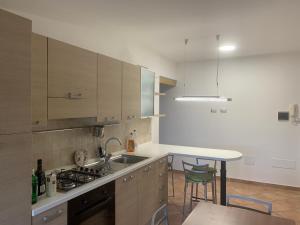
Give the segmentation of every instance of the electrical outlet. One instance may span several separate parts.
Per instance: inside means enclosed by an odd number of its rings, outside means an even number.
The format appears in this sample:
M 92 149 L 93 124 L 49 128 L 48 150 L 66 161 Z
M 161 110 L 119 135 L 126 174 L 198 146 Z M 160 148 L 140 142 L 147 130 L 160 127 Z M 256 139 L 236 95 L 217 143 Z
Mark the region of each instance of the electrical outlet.
M 295 170 L 296 168 L 296 161 L 294 160 L 288 160 L 284 159 L 272 158 L 272 167 L 275 168 L 290 169 Z
M 220 113 L 227 113 L 227 109 L 225 108 L 221 108 L 220 111 Z

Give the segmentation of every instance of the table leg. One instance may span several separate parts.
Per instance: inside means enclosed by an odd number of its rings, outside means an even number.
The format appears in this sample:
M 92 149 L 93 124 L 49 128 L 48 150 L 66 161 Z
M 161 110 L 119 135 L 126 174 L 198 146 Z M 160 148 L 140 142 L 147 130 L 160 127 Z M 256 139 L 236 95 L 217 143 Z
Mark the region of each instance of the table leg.
M 226 205 L 226 161 L 221 161 L 221 169 L 220 173 L 221 178 L 220 183 L 220 201 L 221 205 Z

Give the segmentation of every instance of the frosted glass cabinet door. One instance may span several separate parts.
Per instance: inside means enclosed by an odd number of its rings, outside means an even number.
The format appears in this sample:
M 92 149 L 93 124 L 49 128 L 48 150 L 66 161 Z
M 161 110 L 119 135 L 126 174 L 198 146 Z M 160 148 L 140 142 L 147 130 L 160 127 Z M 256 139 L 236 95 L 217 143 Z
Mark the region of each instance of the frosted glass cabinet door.
M 142 117 L 146 117 L 153 116 L 154 114 L 154 93 L 155 77 L 155 73 L 144 68 L 141 68 L 141 111 Z

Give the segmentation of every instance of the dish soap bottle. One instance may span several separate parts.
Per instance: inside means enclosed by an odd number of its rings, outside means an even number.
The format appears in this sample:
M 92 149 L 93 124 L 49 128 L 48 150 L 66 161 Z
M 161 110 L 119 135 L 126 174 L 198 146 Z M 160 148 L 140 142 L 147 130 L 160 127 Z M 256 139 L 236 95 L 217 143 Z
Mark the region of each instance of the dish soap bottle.
M 135 148 L 135 144 L 133 132 L 131 132 L 127 140 L 127 152 L 134 152 Z
M 42 168 L 42 159 L 38 159 L 37 162 L 37 169 L 35 173 L 35 174 L 37 177 L 38 185 L 37 190 L 38 188 L 38 196 L 43 196 L 41 195 L 45 194 L 46 188 L 46 184 L 45 173 Z
M 32 204 L 35 204 L 37 201 L 37 186 L 38 184 L 37 177 L 36 177 L 34 169 L 32 171 Z

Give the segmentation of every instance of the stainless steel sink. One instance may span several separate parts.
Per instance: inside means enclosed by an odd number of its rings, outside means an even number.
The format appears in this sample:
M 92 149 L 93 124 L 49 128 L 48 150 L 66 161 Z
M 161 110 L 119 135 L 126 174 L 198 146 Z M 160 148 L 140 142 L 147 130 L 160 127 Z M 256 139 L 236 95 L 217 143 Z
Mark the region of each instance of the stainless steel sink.
M 112 162 L 124 164 L 134 164 L 142 161 L 146 159 L 148 159 L 148 157 L 138 156 L 131 155 L 127 155 L 123 154 L 124 155 L 121 155 L 111 159 L 112 161 Z

